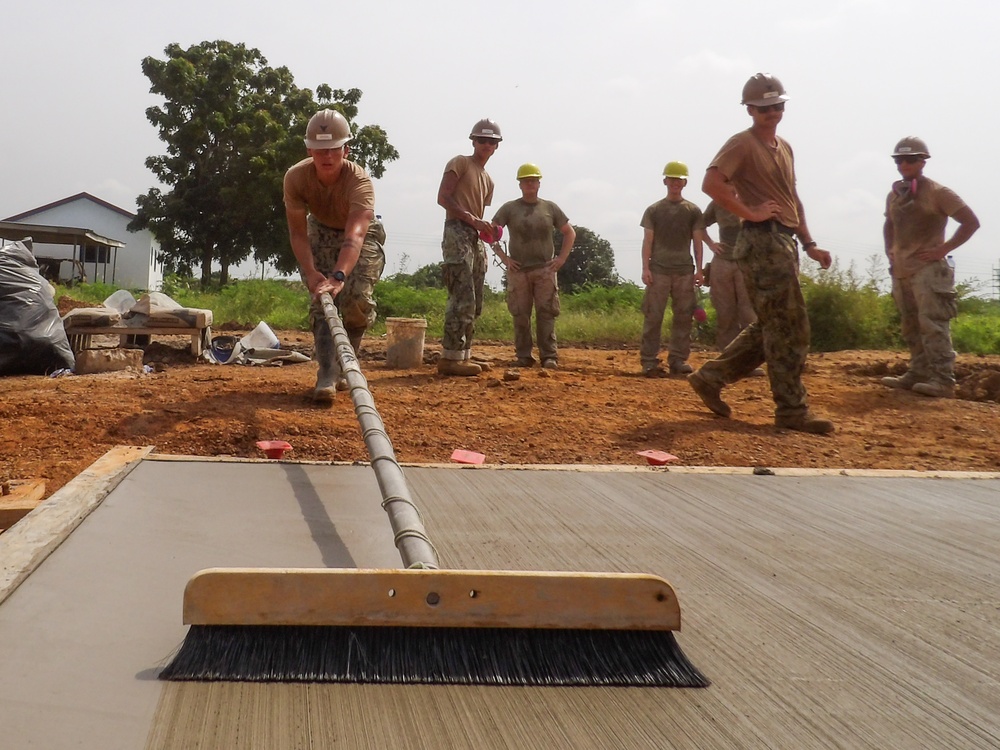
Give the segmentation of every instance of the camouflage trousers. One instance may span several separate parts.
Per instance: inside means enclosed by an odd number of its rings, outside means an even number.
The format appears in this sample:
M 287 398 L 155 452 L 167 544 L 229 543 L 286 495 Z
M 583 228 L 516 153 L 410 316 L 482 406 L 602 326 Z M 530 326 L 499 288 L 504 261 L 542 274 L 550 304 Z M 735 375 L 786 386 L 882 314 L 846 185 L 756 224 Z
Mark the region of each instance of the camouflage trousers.
M 710 297 L 716 313 L 716 345 L 720 351 L 725 349 L 740 331 L 756 319 L 743 276 L 737 262 L 716 254 L 711 261 L 711 276 Z
M 533 269 L 507 272 L 507 305 L 513 319 L 515 346 L 515 354 L 518 359 L 531 359 L 533 345 L 531 327 L 532 307 L 535 311 L 538 347 L 541 360 L 557 359 L 557 341 L 555 331 L 555 320 L 561 312 L 556 273 L 546 266 Z
M 486 251 L 475 229 L 459 220 L 449 220 L 445 222 L 442 244 L 443 264 L 443 278 L 448 297 L 445 313 L 442 343 L 442 358 L 454 360 L 466 360 L 470 358 L 476 320 L 482 313 L 484 288 L 487 265 Z
M 905 279 L 893 279 L 893 295 L 901 316 L 901 333 L 908 346 L 911 357 L 909 370 L 918 382 L 935 382 L 952 385 L 956 384 L 953 369 L 955 357 L 950 331 L 950 320 L 957 315 L 957 295 L 954 282 L 954 271 L 944 259 L 923 266 L 915 275 Z
M 354 350 L 358 353 L 364 332 L 376 320 L 377 306 L 373 296 L 374 286 L 381 277 L 385 264 L 383 245 L 385 233 L 380 222 L 373 220 L 362 244 L 358 261 L 334 301 Z M 336 265 L 344 238 L 344 230 L 329 227 L 316 220 L 310 215 L 307 222 L 308 235 L 316 268 L 329 277 Z M 321 306 L 315 298 L 310 305 L 309 316 L 315 340 L 315 359 L 320 362 L 321 368 L 333 368 L 339 375 L 339 367 L 336 363 L 332 338 Z
M 672 320 L 668 356 L 668 366 L 676 366 L 685 362 L 690 355 L 693 314 L 697 301 L 692 274 L 667 274 L 653 273 L 651 283 L 646 287 L 642 304 L 644 319 L 640 351 L 640 357 L 643 371 L 657 366 L 662 333 L 662 325 L 667 303 L 671 302 Z
M 701 375 L 710 383 L 725 385 L 739 381 L 766 361 L 776 417 L 794 418 L 808 411 L 807 392 L 801 380 L 810 344 L 810 328 L 805 303 L 798 280 L 798 253 L 795 241 L 790 235 L 761 228 L 742 228 L 736 243 L 734 254 L 741 270 L 757 320 L 743 329 L 718 358 L 708 362 L 700 369 Z

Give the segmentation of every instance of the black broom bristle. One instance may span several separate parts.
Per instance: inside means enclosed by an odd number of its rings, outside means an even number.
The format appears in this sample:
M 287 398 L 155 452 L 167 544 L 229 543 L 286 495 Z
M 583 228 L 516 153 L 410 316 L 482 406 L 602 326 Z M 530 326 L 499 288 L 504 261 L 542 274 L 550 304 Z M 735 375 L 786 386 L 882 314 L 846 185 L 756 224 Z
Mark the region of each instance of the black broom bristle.
M 166 680 L 277 682 L 323 682 L 537 686 L 600 686 L 707 687 L 711 682 L 686 658 L 671 631 L 576 630 L 469 628 L 270 626 L 192 626 L 175 658 L 158 676 Z

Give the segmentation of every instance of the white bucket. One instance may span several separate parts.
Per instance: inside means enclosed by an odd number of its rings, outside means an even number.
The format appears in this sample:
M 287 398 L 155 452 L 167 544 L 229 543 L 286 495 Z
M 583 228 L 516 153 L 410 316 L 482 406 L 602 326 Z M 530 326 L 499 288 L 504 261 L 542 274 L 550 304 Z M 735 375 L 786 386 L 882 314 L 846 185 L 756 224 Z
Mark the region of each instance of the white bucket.
M 422 365 L 425 334 L 427 324 L 426 320 L 419 318 L 390 318 L 386 319 L 387 342 L 386 359 L 386 366 L 391 369 L 410 369 Z

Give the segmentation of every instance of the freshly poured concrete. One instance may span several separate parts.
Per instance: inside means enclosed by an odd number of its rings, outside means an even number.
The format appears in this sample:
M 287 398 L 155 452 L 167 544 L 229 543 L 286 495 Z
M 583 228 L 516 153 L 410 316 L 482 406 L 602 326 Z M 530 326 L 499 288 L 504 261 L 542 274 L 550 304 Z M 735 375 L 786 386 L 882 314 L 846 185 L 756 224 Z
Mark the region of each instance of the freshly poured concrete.
M 198 748 L 635 748 L 1000 748 L 1000 480 L 635 472 L 406 469 L 406 477 L 445 566 L 458 568 L 641 571 L 665 576 L 678 590 L 684 620 L 678 639 L 689 657 L 714 681 L 710 689 L 545 689 L 415 686 L 293 685 L 160 683 L 152 678 L 185 634 L 179 618 L 181 592 L 190 573 L 207 566 L 398 566 L 372 472 L 366 467 L 146 461 L 0 606 L 0 725 L 5 747 Z

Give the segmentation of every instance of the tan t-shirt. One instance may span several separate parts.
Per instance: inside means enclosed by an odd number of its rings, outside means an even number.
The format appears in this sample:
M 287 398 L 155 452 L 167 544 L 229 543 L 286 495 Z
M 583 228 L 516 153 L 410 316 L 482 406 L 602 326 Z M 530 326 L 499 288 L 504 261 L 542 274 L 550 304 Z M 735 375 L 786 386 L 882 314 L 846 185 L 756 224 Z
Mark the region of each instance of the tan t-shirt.
M 354 162 L 345 160 L 339 178 L 329 187 L 319 181 L 311 156 L 296 164 L 287 171 L 284 178 L 284 201 L 286 208 L 297 210 L 305 209 L 324 225 L 337 229 L 344 229 L 350 212 L 358 210 L 375 210 L 374 190 L 370 179 L 363 168 Z
M 460 155 L 450 159 L 445 168 L 445 172 L 454 172 L 460 177 L 453 193 L 453 197 L 462 210 L 470 212 L 476 217 L 482 219 L 484 215 L 486 206 L 491 205 L 494 186 L 492 179 L 482 166 L 471 156 L 465 155 Z M 449 210 L 445 212 L 447 219 L 462 219 L 463 212 L 455 213 Z
M 653 230 L 653 242 L 650 259 L 650 270 L 656 273 L 667 274 L 692 274 L 695 270 L 691 248 L 694 231 L 705 227 L 702 211 L 693 203 L 685 199 L 675 202 L 665 198 L 647 208 L 643 215 L 641 222 L 642 228 Z
M 569 220 L 556 203 L 539 198 L 536 203 L 529 203 L 519 198 L 503 204 L 492 219 L 494 223 L 509 228 L 509 253 L 511 258 L 518 262 L 523 270 L 529 270 L 543 265 L 554 258 L 555 246 L 553 240 L 553 229 L 561 229 Z
M 717 223 L 719 227 L 719 235 L 718 250 L 715 255 L 724 259 L 733 260 L 733 249 L 740 230 L 742 221 L 738 216 L 712 201 L 706 208 L 704 215 L 704 222 L 706 227 Z
M 886 202 L 886 215 L 893 225 L 893 258 L 892 273 L 897 278 L 909 278 L 927 264 L 915 257 L 919 251 L 939 245 L 945 241 L 945 229 L 949 218 L 966 206 L 963 200 L 951 190 L 925 177 L 918 177 L 915 194 L 910 182 L 901 180 L 894 183 Z
M 731 182 L 740 198 L 748 206 L 756 206 L 770 200 L 776 201 L 781 209 L 776 219 L 787 227 L 796 228 L 799 224 L 794 168 L 794 157 L 791 146 L 784 140 L 777 136 L 777 148 L 772 148 L 755 137 L 749 129 L 731 137 L 714 158 L 709 167 L 715 167 Z

